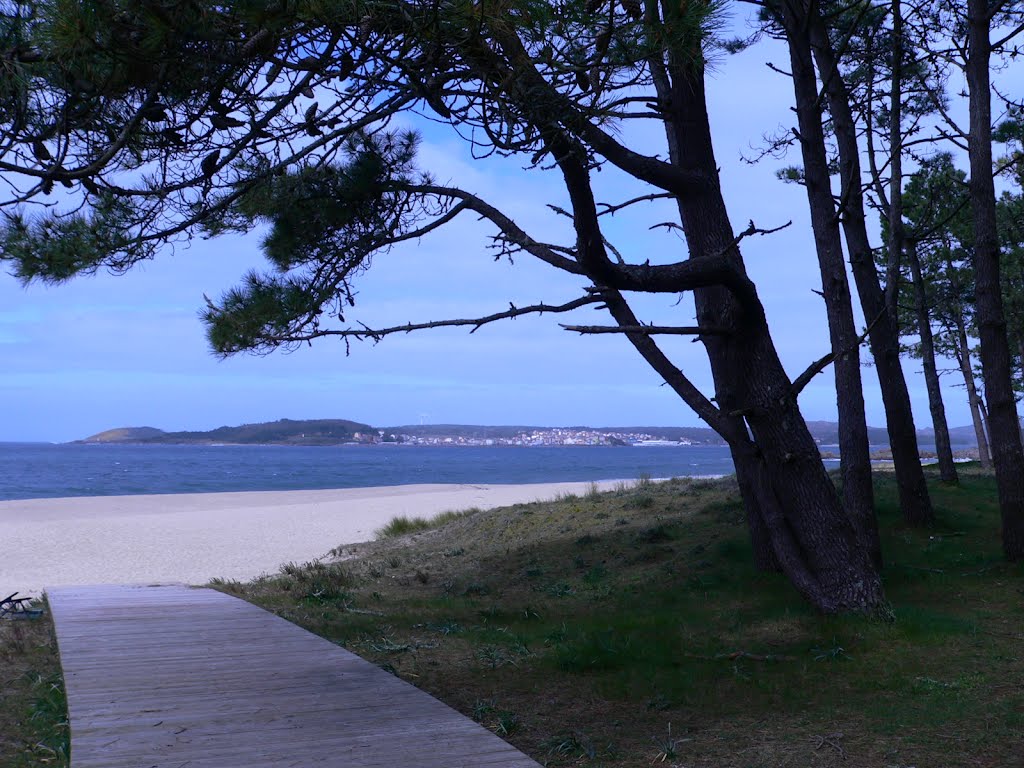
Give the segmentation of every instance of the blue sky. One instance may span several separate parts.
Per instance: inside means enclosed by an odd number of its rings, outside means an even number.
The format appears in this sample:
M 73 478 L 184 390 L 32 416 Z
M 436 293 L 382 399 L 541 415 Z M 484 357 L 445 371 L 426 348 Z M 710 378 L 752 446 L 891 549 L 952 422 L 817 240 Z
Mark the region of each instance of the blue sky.
M 580 338 L 557 327 L 567 316 L 525 318 L 481 328 L 476 334 L 449 328 L 354 345 L 350 357 L 338 341 L 325 340 L 294 352 L 219 360 L 208 351 L 198 314 L 205 294 L 216 298 L 250 268 L 262 266 L 258 233 L 178 247 L 122 276 L 99 274 L 56 287 L 20 285 L 7 274 L 0 275 L 1 440 L 70 441 L 114 426 L 154 426 L 170 430 L 197 429 L 282 418 L 348 418 L 381 426 L 415 423 L 694 425 L 701 423 L 660 381 L 624 339 L 610 336 Z M 711 115 L 725 192 L 734 227 L 740 231 L 751 218 L 762 228 L 793 221 L 793 226 L 773 236 L 744 242 L 744 256 L 767 309 L 776 344 L 789 373 L 794 376 L 829 349 L 822 300 L 812 292 L 821 285 L 801 188 L 779 182 L 773 174 L 782 162 L 743 163 L 764 134 L 792 124 L 790 84 L 765 66 L 765 61 L 785 62 L 785 50 L 768 43 L 719 62 L 710 76 Z M 378 257 L 361 281 L 353 318 L 371 326 L 485 314 L 528 302 L 558 303 L 577 296 L 579 282 L 523 255 L 513 265 L 494 261 L 486 248 L 488 228 L 467 216 L 427 239 Z M 567 223 L 544 207 L 565 197 L 555 175 L 522 172 L 517 163 L 494 160 L 476 163 L 454 133 L 427 127 L 420 162 L 441 181 L 457 184 L 500 206 L 537 238 L 568 242 Z M 609 232 L 628 259 L 674 262 L 685 255 L 684 245 L 674 233 L 650 233 L 647 226 L 671 218 L 671 207 L 652 205 L 619 218 Z M 684 324 L 694 317 L 691 300 L 659 295 L 635 302 L 643 321 Z M 835 419 L 835 393 L 830 369 L 805 389 L 800 402 L 807 419 Z M 664 342 L 679 366 L 711 395 L 710 380 L 702 351 L 687 339 Z M 905 361 L 919 427 L 929 426 L 926 394 L 917 361 Z M 636 188 L 620 175 L 606 170 L 599 179 L 604 201 L 627 200 Z M 885 425 L 873 368 L 864 369 L 869 424 Z M 951 425 L 970 423 L 963 389 L 947 388 L 946 403 Z M 629 134 L 634 147 L 660 147 L 663 138 L 654 126 Z M 608 322 L 587 308 L 571 319 L 582 322 Z

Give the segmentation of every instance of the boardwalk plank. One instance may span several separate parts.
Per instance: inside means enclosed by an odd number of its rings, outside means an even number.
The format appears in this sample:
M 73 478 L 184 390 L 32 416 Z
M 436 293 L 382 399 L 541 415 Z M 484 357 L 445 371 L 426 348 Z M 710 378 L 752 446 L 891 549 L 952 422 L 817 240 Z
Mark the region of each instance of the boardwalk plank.
M 73 768 L 304 768 L 308 766 L 455 768 L 538 768 L 536 763 L 482 727 L 432 697 L 341 648 L 259 608 L 211 589 L 155 585 L 144 587 L 69 587 L 49 591 L 68 696 Z

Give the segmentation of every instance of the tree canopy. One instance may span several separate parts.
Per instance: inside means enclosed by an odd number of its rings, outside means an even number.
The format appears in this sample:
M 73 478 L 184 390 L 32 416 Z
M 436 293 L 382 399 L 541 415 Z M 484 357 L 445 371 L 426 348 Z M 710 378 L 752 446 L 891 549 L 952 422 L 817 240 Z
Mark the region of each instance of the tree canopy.
M 608 311 L 609 325 L 566 326 L 582 333 L 619 333 L 687 404 L 730 444 L 759 568 L 782 570 L 819 610 L 887 613 L 878 570 L 871 494 L 843 505 L 796 403 L 803 386 L 834 360 L 854 371 L 857 345 L 848 287 L 831 353 L 792 379 L 781 364 L 758 292 L 745 269 L 740 245 L 770 229 L 732 226 L 721 188 L 707 107 L 707 67 L 714 52 L 742 47 L 722 35 L 723 7 L 717 0 L 676 3 L 659 0 L 256 0 L 226 5 L 197 0 L 35 0 L 0 5 L 0 168 L 7 184 L 0 256 L 22 280 L 61 281 L 100 269 L 124 271 L 178 241 L 262 228 L 269 269 L 252 273 L 202 310 L 211 345 L 219 353 L 263 352 L 324 337 L 368 339 L 439 326 L 471 327 L 527 314 L 564 313 L 589 305 Z M 841 220 L 876 363 L 884 379 L 889 430 L 901 466 L 900 493 L 908 521 L 926 525 L 933 516 L 917 452 L 910 401 L 899 363 L 895 301 L 903 239 L 891 238 L 885 290 L 875 269 L 863 200 L 887 211 L 891 231 L 904 231 L 901 159 L 925 115 L 943 114 L 942 66 L 933 66 L 934 40 L 918 49 L 903 27 L 963 13 L 869 3 L 847 7 L 782 0 L 761 5 L 786 31 L 801 127 L 793 134 L 816 167 L 801 178 L 819 187 L 811 203 L 817 234 L 831 227 L 822 284 L 831 298 L 829 270 L 845 272 L 837 224 Z M 511 305 L 489 315 L 367 328 L 354 314 L 357 281 L 379 255 L 401 243 L 427 237 L 462 215 L 484 220 L 497 258 L 529 257 L 579 278 L 579 292 L 552 304 Z M 569 242 L 543 242 L 473 190 L 436 178 L 419 156 L 415 121 L 430 121 L 459 135 L 477 157 L 501 155 L 559 182 L 557 212 L 572 222 Z M 608 216 L 656 200 L 674 202 L 679 216 L 655 225 L 683 233 L 686 247 L 656 260 L 615 248 L 606 234 Z M 658 343 L 659 336 L 695 335 L 706 350 L 715 385 L 714 397 L 700 391 Z M 694 294 L 696 324 L 645 324 L 630 304 L 633 293 Z M 608 166 L 642 185 L 629 199 L 599 200 L 593 177 Z M 984 302 L 986 360 L 998 360 L 998 306 Z M 995 274 L 988 245 L 975 253 L 982 295 Z M 633 140 L 635 123 L 653 125 L 665 138 L 655 146 Z M 860 171 L 861 141 L 867 141 L 868 172 Z M 999 400 L 998 422 L 1005 433 L 1006 398 Z M 841 193 L 835 199 L 830 178 L 838 171 Z M 859 478 L 871 479 L 864 450 Z M 975 225 L 989 209 L 975 204 Z M 996 466 L 1013 466 L 1012 450 Z M 965 19 L 979 24 L 973 4 Z

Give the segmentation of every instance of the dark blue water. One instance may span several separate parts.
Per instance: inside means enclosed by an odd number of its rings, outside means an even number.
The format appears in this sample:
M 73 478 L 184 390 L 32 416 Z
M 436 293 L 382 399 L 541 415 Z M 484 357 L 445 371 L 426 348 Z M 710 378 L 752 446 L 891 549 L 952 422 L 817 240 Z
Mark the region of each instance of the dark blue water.
M 353 446 L 324 447 L 68 445 L 0 443 L 0 499 L 268 490 L 290 490 L 361 487 L 423 483 L 520 483 L 635 479 L 643 475 L 662 477 L 730 474 L 734 469 L 726 447 L 445 447 Z

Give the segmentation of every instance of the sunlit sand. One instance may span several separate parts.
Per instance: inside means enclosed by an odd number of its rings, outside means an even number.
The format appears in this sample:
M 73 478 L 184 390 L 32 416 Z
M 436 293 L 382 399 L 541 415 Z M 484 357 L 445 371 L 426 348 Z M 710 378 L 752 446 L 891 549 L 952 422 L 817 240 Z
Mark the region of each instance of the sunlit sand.
M 553 498 L 559 494 L 588 492 L 592 483 L 576 482 L 523 485 L 413 485 L 333 490 L 251 492 L 66 498 L 0 502 L 0 532 L 4 552 L 0 556 L 0 592 L 36 593 L 48 586 L 103 583 L 120 584 L 176 581 L 201 585 L 213 578 L 248 579 L 277 570 L 283 563 L 306 561 L 326 555 L 333 547 L 372 539 L 376 530 L 396 516 L 430 517 L 444 511 L 492 507 Z M 602 491 L 617 485 L 610 481 L 596 484 Z

